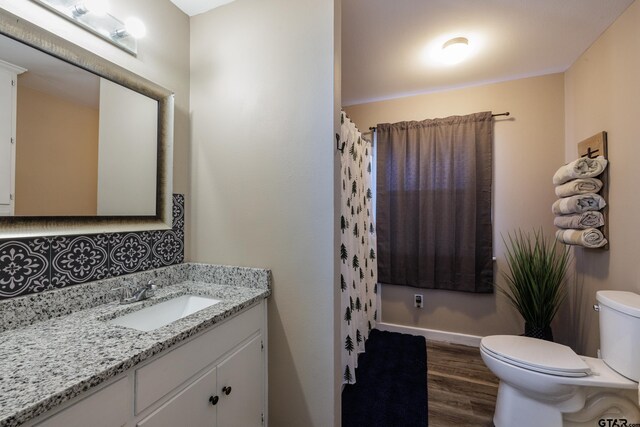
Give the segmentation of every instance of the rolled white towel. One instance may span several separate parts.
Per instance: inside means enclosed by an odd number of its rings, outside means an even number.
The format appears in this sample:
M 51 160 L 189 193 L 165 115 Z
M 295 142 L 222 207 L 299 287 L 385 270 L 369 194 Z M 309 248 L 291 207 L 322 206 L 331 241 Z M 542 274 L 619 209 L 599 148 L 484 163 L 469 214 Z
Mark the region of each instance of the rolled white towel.
M 577 195 L 556 200 L 552 206 L 552 212 L 556 215 L 561 215 L 581 213 L 588 211 L 596 211 L 605 207 L 607 202 L 598 194 L 589 193 L 587 194 Z
M 590 193 L 598 193 L 602 187 L 603 184 L 601 180 L 594 178 L 581 178 L 566 182 L 566 183 L 555 187 L 555 194 L 559 197 L 569 197 L 574 195 Z
M 562 184 L 572 179 L 581 178 L 589 178 L 598 176 L 603 172 L 607 165 L 607 160 L 602 156 L 592 159 L 586 157 L 580 158 L 570 163 L 559 168 L 553 177 L 553 184 L 558 185 Z
M 572 230 L 574 229 L 558 230 L 556 233 L 556 239 L 562 243 L 569 245 L 577 245 L 589 248 L 596 248 L 601 247 L 607 244 L 607 240 L 600 231 L 594 228 L 590 228 L 585 230 Z
M 596 227 L 600 227 L 604 225 L 604 218 L 602 213 L 598 211 L 588 211 L 580 214 L 557 216 L 554 219 L 554 225 L 559 228 L 568 229 L 584 229 Z

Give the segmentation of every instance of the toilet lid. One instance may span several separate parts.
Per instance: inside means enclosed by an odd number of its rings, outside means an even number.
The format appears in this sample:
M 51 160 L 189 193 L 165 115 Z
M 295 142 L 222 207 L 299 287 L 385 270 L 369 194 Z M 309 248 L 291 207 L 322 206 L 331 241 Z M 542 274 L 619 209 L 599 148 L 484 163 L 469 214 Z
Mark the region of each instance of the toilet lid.
M 632 292 L 622 291 L 613 291 L 610 290 L 606 291 L 596 291 L 596 298 L 598 302 L 613 309 L 637 318 L 640 318 L 640 295 Z
M 481 338 L 481 348 L 496 358 L 520 367 L 534 371 L 558 376 L 577 377 L 587 376 L 591 373 L 589 367 L 570 347 L 560 344 L 528 337 L 508 335 L 498 335 Z

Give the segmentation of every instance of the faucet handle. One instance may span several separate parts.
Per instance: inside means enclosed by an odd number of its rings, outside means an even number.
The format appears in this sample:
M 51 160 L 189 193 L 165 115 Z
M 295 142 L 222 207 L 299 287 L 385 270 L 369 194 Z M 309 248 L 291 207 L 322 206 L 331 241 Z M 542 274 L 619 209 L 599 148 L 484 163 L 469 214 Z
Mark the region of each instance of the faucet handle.
M 119 298 L 120 302 L 124 301 L 126 299 L 131 298 L 132 291 L 131 286 L 126 283 L 123 286 L 112 288 L 111 291 L 119 291 Z
M 157 285 L 154 283 L 158 280 L 156 279 L 150 279 L 144 287 L 145 288 L 147 297 L 149 297 L 154 296 Z

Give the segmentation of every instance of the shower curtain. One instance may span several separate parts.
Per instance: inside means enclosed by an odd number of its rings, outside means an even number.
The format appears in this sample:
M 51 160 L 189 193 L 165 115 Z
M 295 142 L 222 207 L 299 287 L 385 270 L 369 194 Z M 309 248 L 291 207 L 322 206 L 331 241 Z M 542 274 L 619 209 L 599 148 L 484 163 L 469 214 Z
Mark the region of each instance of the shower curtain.
M 377 269 L 372 177 L 373 155 L 371 143 L 364 140 L 353 122 L 342 111 L 341 116 L 341 134 L 340 145 L 345 144 L 341 154 L 341 207 L 340 228 L 341 238 L 340 253 L 341 267 L 340 271 L 342 330 L 342 365 L 343 383 L 351 384 L 356 382 L 355 371 L 359 354 L 365 350 L 365 342 L 377 319 L 378 308 L 377 287 Z

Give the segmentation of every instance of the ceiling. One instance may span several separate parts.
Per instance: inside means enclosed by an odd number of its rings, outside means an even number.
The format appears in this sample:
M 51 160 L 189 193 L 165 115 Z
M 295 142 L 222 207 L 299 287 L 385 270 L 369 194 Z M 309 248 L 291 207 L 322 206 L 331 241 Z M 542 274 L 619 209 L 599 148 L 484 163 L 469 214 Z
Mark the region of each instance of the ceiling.
M 185 13 L 190 16 L 192 16 L 203 13 L 215 8 L 234 1 L 235 0 L 171 0 L 172 4 L 173 3 Z
M 565 71 L 634 0 L 403 0 L 342 0 L 342 100 L 344 106 L 373 101 Z M 444 40 L 458 36 L 467 36 L 470 44 L 475 43 L 479 50 L 463 62 L 452 67 L 424 60 L 424 48 L 438 39 L 440 47 Z
M 634 0 L 347 0 L 342 0 L 342 102 L 345 106 L 374 101 L 565 71 Z M 425 51 L 441 45 L 446 39 L 464 35 L 477 49 L 472 56 L 460 64 L 447 66 L 425 58 Z M 229 0 L 170 0 L 191 17 L 234 1 Z

